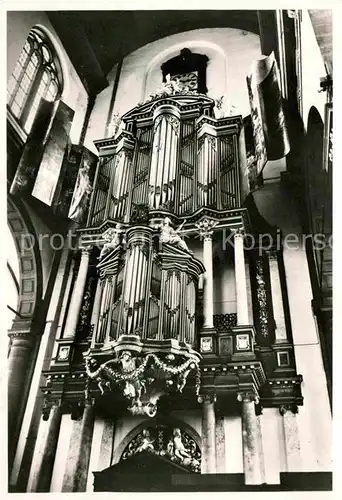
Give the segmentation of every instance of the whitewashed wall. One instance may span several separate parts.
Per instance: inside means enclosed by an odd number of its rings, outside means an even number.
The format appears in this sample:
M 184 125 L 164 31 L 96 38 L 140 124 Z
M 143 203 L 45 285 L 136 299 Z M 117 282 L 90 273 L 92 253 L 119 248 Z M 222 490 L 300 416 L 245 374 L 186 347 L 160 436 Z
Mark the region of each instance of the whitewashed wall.
M 261 214 L 272 225 L 276 225 L 282 230 L 284 237 L 291 234 L 298 237 L 300 244 L 296 245 L 290 242 L 284 246 L 284 261 L 292 331 L 294 344 L 297 372 L 303 376 L 302 391 L 304 399 L 304 405 L 299 407 L 299 412 L 297 416 L 302 471 L 330 471 L 332 467 L 331 456 L 332 422 L 320 342 L 314 315 L 311 307 L 312 293 L 310 278 L 305 249 L 305 244 L 302 237 L 295 200 L 287 195 L 278 183 L 266 183 L 264 187 L 254 193 L 256 204 Z
M 148 44 L 128 55 L 123 62 L 113 113 L 117 112 L 122 115 L 144 100 L 161 86 L 162 81 L 161 64 L 178 54 L 182 48 L 186 47 L 195 52 L 206 54 L 209 58 L 207 70 L 207 79 L 208 95 L 213 98 L 226 94 L 229 102 L 235 106 L 234 114 L 249 115 L 249 107 L 246 81 L 246 77 L 253 61 L 261 57 L 259 36 L 252 33 L 230 28 L 206 28 L 208 29 L 194 30 L 173 35 Z M 103 137 L 105 124 L 108 115 L 110 95 L 114 85 L 115 69 L 108 76 L 110 86 L 97 97 L 86 138 L 87 144 Z
M 326 77 L 326 72 L 323 59 L 320 51 L 310 18 L 307 11 L 303 10 L 301 29 L 302 59 L 302 77 L 303 99 L 303 117 L 304 127 L 307 128 L 308 115 L 311 107 L 315 106 L 321 115 L 323 121 L 324 119 L 324 107 L 326 100 L 326 93 L 324 92 L 319 93 L 320 87 L 320 78 Z

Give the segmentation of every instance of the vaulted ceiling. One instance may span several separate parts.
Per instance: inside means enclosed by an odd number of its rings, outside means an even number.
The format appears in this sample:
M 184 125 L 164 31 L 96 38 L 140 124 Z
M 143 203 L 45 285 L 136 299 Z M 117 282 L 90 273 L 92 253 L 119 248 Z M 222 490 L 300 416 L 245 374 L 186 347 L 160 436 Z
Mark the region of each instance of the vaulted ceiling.
M 185 10 L 127 11 L 49 11 L 48 15 L 64 46 L 75 68 L 79 74 L 88 92 L 95 93 L 107 86 L 106 76 L 110 70 L 119 60 L 140 47 L 155 40 L 180 32 L 203 28 L 230 27 L 252 32 L 259 34 L 257 10 L 240 11 L 236 10 Z

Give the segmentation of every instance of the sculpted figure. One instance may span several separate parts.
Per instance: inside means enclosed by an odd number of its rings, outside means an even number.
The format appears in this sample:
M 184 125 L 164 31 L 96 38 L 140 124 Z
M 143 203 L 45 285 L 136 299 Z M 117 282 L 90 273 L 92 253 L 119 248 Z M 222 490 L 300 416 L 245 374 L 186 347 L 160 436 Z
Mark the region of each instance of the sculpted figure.
M 144 429 L 142 433 L 142 441 L 140 445 L 137 449 L 137 452 L 148 451 L 154 451 L 154 447 L 153 442 L 155 441 L 151 439 L 150 432 L 146 429 Z
M 179 234 L 184 224 L 184 221 L 176 230 L 170 225 L 171 221 L 169 217 L 166 217 L 161 227 L 161 234 L 160 241 L 163 243 L 168 243 L 177 246 L 183 250 L 189 252 L 189 248 L 185 242 Z
M 101 260 L 107 254 L 112 250 L 114 249 L 120 244 L 121 234 L 124 233 L 124 229 L 120 223 L 118 223 L 115 229 L 113 229 L 106 231 L 103 236 L 106 241 L 101 251 L 100 255 L 98 259 Z
M 191 456 L 186 449 L 182 441 L 181 434 L 181 432 L 179 428 L 175 428 L 173 431 L 174 455 L 177 457 L 182 461 L 186 458 L 191 458 Z

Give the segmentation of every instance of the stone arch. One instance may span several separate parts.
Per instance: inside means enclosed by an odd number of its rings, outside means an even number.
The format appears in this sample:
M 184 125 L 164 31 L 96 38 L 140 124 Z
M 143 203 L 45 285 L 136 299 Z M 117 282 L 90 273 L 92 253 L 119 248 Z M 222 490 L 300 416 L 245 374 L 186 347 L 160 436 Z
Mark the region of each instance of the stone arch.
M 30 322 L 33 318 L 42 295 L 42 272 L 41 259 L 37 243 L 37 237 L 29 216 L 24 207 L 18 200 L 14 201 L 12 197 L 8 196 L 7 202 L 8 212 L 8 224 L 14 240 L 19 262 L 19 282 L 18 301 L 16 310 L 17 312 L 12 328 L 13 329 L 16 322 L 21 322 L 26 320 Z
M 119 462 L 126 448 L 129 444 L 142 430 L 148 426 L 152 426 L 165 425 L 170 426 L 177 427 L 186 432 L 193 439 L 201 450 L 201 438 L 195 429 L 188 424 L 182 420 L 174 418 L 175 417 L 159 418 L 157 417 L 152 419 L 147 419 L 142 422 L 135 427 L 129 432 L 126 435 L 121 441 L 114 451 L 113 458 L 113 465 Z

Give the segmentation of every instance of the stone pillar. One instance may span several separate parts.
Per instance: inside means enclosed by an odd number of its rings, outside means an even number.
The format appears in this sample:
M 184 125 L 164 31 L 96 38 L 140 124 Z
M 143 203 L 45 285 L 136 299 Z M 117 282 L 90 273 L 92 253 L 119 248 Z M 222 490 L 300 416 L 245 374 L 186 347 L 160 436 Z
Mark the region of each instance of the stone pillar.
M 298 411 L 297 405 L 284 405 L 279 408 L 280 413 L 283 417 L 283 421 L 285 440 L 286 462 L 287 468 L 287 472 L 302 472 L 302 464 L 299 435 L 296 414 Z
M 87 484 L 88 472 L 92 442 L 94 422 L 94 410 L 91 403 L 87 402 L 84 409 L 82 418 L 80 423 L 76 422 L 75 423 L 71 438 L 66 468 L 63 481 L 62 492 L 85 492 Z
M 36 474 L 31 489 L 32 492 L 49 492 L 56 452 L 59 435 L 62 413 L 62 411 L 60 403 L 54 403 L 51 408 L 48 423 L 48 427 L 39 451 L 39 455 Z
M 86 247 L 81 249 L 81 260 L 79 268 L 78 273 L 74 286 L 71 299 L 64 331 L 63 338 L 68 339 L 72 339 L 75 337 L 76 329 L 78 321 L 82 303 L 88 270 L 91 247 Z
M 12 342 L 9 354 L 7 368 L 8 366 L 8 437 L 9 447 L 11 448 L 12 439 L 14 442 L 14 436 L 16 429 L 17 418 L 23 397 L 27 379 L 27 372 L 32 350 L 36 341 L 35 337 L 28 332 L 18 332 L 10 331 L 9 336 Z
M 277 252 L 268 252 L 269 258 L 270 279 L 271 287 L 272 300 L 274 321 L 275 321 L 275 343 L 284 343 L 288 342 L 287 338 L 282 294 L 279 270 L 278 257 Z
M 203 263 L 206 271 L 204 276 L 203 299 L 203 309 L 204 321 L 203 328 L 214 328 L 213 319 L 214 314 L 213 293 L 213 262 L 212 239 L 213 230 L 218 223 L 216 221 L 208 219 L 204 219 L 196 224 L 200 234 L 200 236 L 203 240 Z
M 247 282 L 245 265 L 244 246 L 244 234 L 242 230 L 238 229 L 239 230 L 234 230 L 234 247 L 235 269 L 236 296 L 237 304 L 237 325 L 248 325 L 249 320 L 248 313 L 248 303 Z
M 263 480 L 262 473 L 262 466 L 260 458 L 260 453 L 261 443 L 259 442 L 260 436 L 258 421 L 255 411 L 255 403 L 258 403 L 258 397 L 253 393 L 244 392 L 238 394 L 238 399 L 242 404 L 242 432 L 243 454 L 245 481 L 245 485 L 262 484 Z
M 209 394 L 199 396 L 199 402 L 202 403 L 202 454 L 201 473 L 216 473 L 216 432 L 215 409 L 215 404 L 216 396 Z
M 219 416 L 216 421 L 216 459 L 217 473 L 226 473 L 226 465 L 225 442 L 225 427 L 224 416 Z
M 98 325 L 100 313 L 102 294 L 103 289 L 102 282 L 100 279 L 98 279 L 96 291 L 94 301 L 93 309 L 91 319 L 91 325 L 93 325 L 93 331 L 91 344 L 91 348 L 95 347 L 96 339 L 97 327 Z
M 114 444 L 115 424 L 113 420 L 105 420 L 103 430 L 100 451 L 98 464 L 96 469 L 100 471 L 106 468 L 111 466 L 111 462 Z

